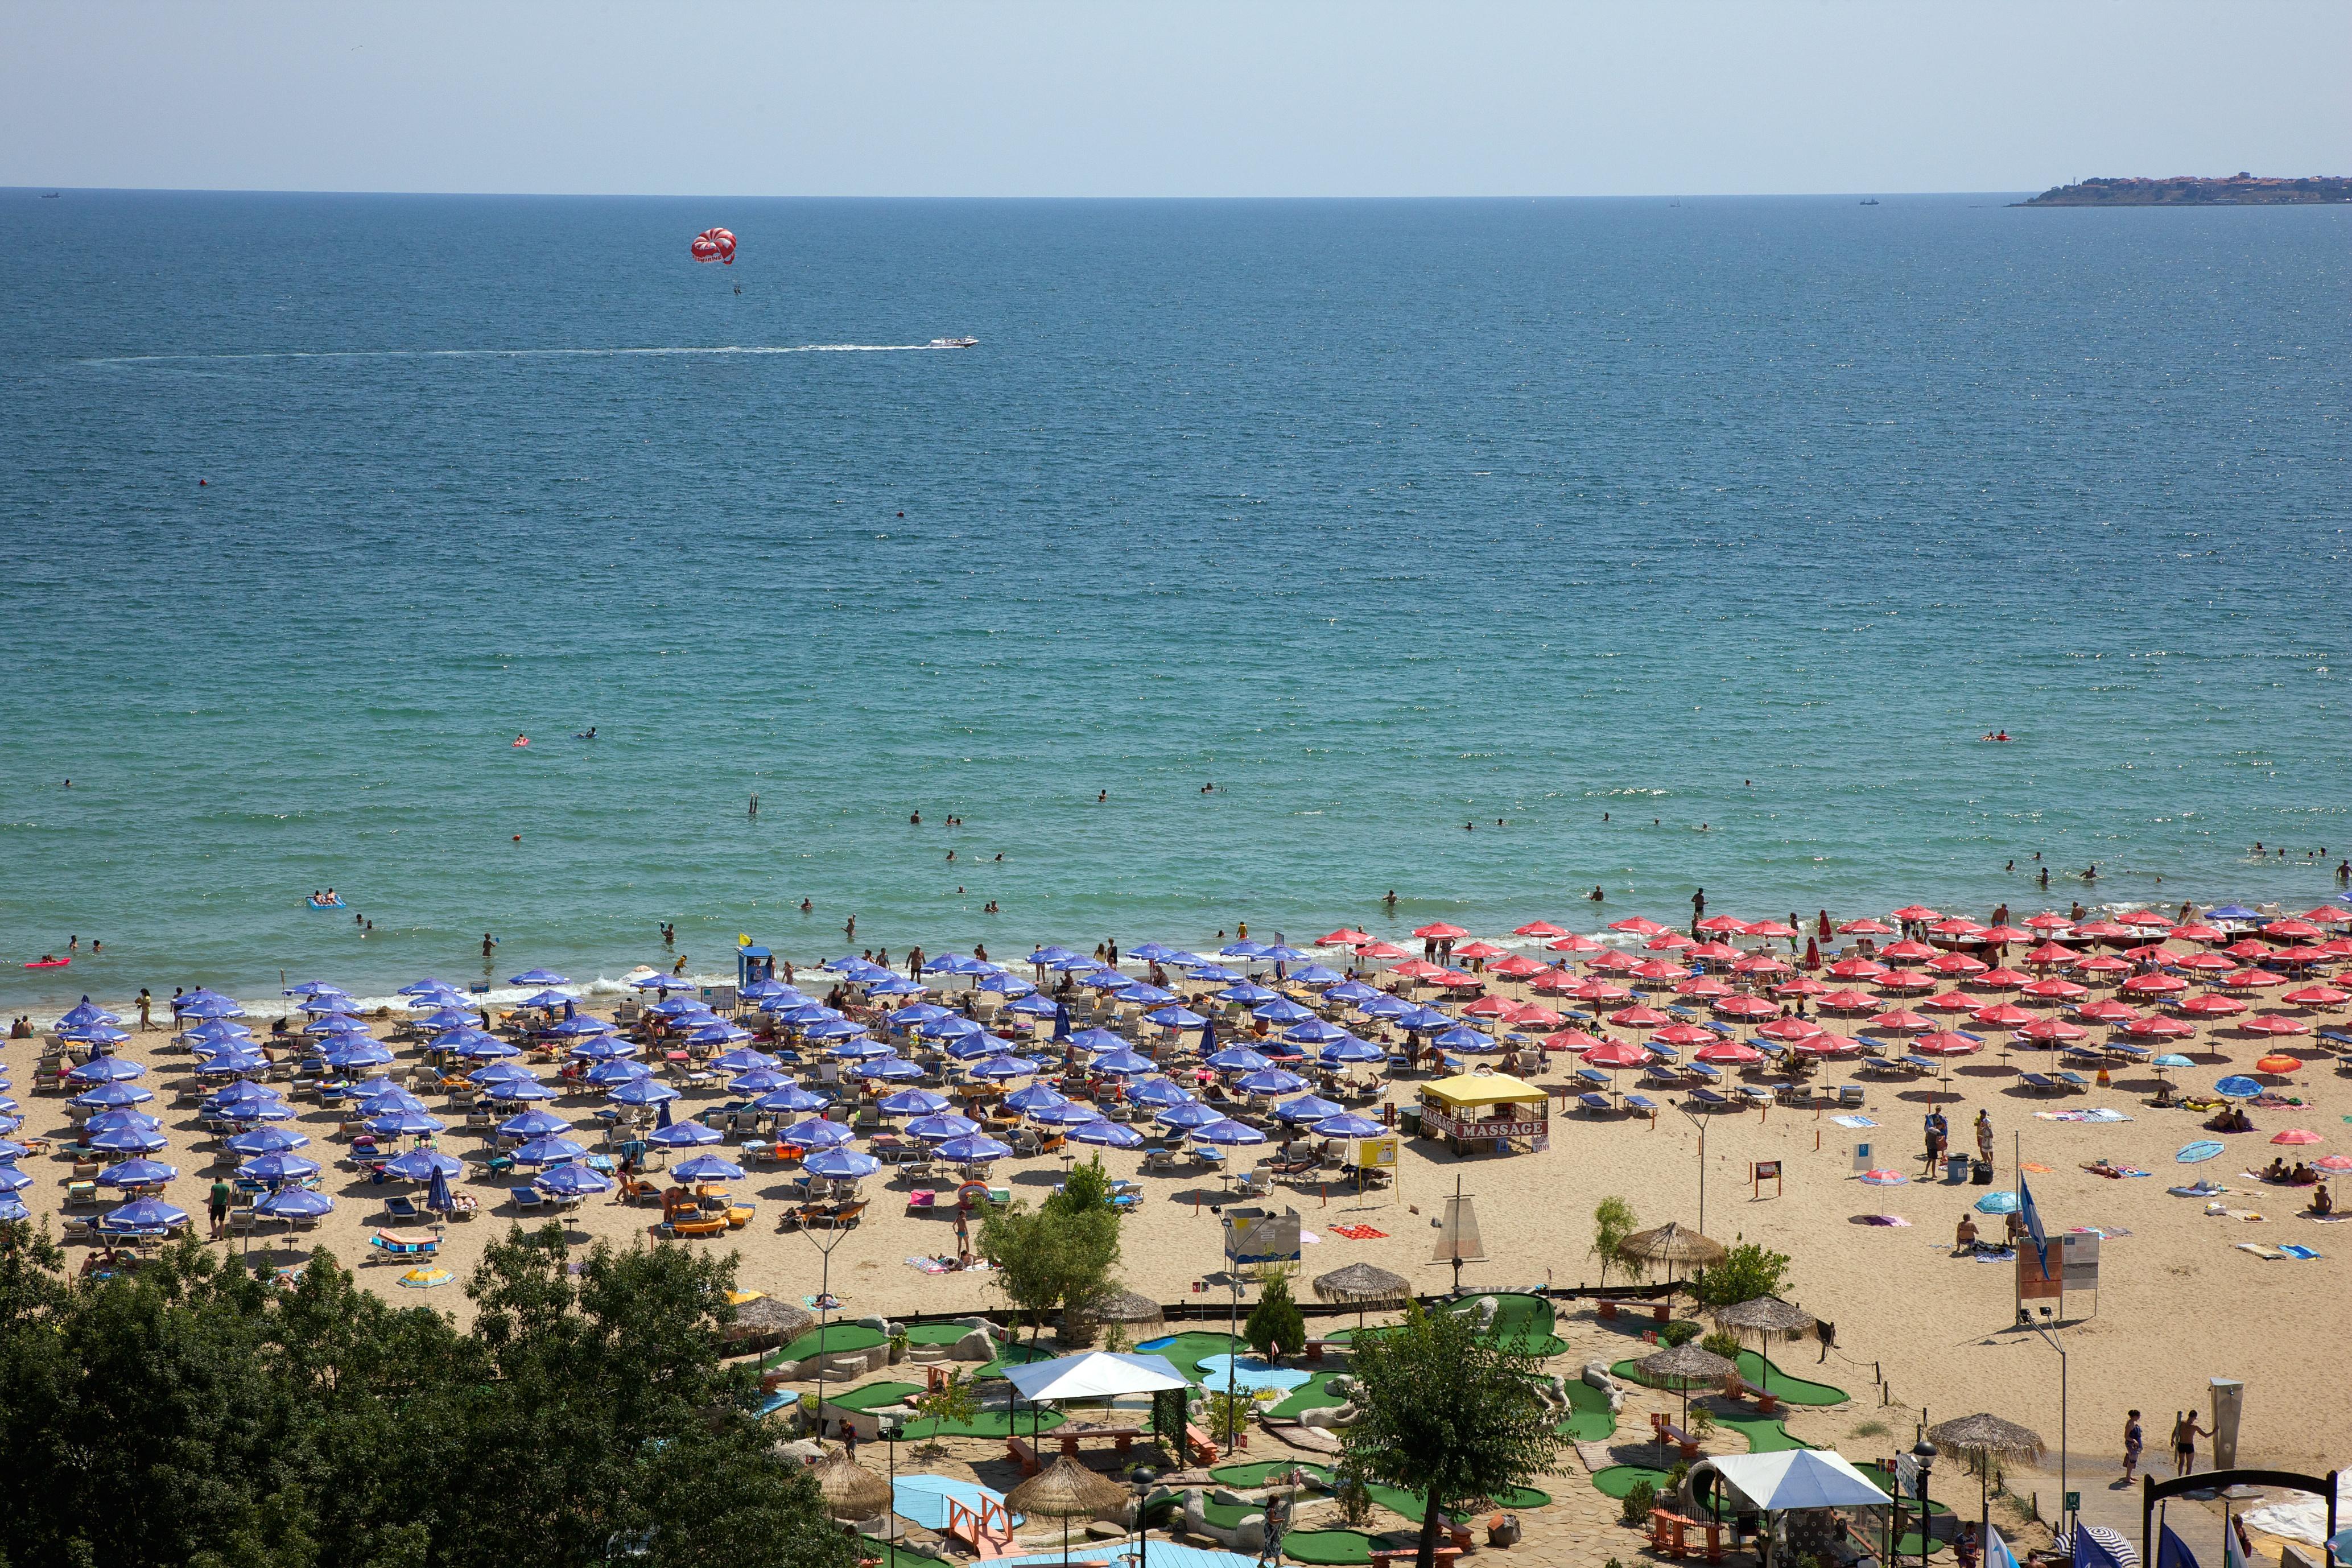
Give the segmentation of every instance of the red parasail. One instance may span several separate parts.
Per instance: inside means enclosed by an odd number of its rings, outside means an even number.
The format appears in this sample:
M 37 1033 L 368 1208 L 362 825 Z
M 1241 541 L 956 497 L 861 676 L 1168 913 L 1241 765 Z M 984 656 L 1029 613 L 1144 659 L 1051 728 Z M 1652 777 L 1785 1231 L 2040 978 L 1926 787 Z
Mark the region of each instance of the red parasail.
M 690 254 L 697 262 L 719 261 L 731 266 L 737 247 L 736 237 L 729 229 L 715 227 L 702 232 L 690 242 Z

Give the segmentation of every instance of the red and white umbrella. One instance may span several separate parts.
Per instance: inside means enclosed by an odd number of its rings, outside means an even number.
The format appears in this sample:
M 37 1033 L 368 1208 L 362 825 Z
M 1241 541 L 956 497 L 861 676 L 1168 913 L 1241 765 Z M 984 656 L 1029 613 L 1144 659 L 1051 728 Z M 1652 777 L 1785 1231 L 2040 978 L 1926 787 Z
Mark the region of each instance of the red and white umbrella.
M 1896 1009 L 1875 1015 L 1869 1021 L 1870 1026 L 1882 1030 L 1908 1033 L 1923 1033 L 1934 1030 L 1937 1026 L 1934 1021 L 1918 1013 L 1906 1009 Z
M 1775 1019 L 1762 1026 L 1756 1032 L 1760 1037 L 1780 1041 L 1793 1042 L 1822 1034 L 1822 1030 L 1810 1020 L 1791 1016 Z
M 2033 1021 L 2036 1016 L 2012 1003 L 2001 1003 L 1981 1008 L 1972 1015 L 1973 1021 L 1982 1026 L 2005 1029 L 2017 1029 Z
M 1769 1018 L 1777 1015 L 1778 1009 L 1769 1002 L 1756 996 L 1731 996 L 1714 1003 L 1714 1011 L 1727 1017 L 1742 1019 Z
M 1470 934 L 1465 929 L 1447 922 L 1438 921 L 1415 929 L 1412 933 L 1414 937 L 1425 940 L 1455 940 Z
M 2241 1021 L 2239 1027 L 2247 1032 L 2263 1036 L 2283 1037 L 2311 1034 L 2310 1026 L 2302 1021 L 2277 1015 L 2258 1015 Z
M 1895 928 L 1874 920 L 1865 918 L 1848 921 L 1835 927 L 1836 934 L 1877 936 L 1895 934 Z
M 1550 939 L 1564 937 L 1570 934 L 1566 929 L 1549 921 L 1539 920 L 1515 929 L 1513 934 L 1529 938 Z
M 1741 1066 L 1753 1065 L 1763 1061 L 1763 1054 L 1755 1047 L 1738 1041 L 1719 1041 L 1701 1047 L 1694 1054 L 1694 1059 L 1711 1065 Z

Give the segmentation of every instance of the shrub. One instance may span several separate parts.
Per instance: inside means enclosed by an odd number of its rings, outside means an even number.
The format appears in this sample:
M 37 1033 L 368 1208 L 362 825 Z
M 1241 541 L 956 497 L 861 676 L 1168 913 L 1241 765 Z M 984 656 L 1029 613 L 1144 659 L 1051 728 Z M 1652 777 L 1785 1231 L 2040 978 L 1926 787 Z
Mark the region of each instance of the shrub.
M 1649 1514 L 1655 1503 L 1656 1489 L 1650 1480 L 1645 1479 L 1635 1482 L 1622 1502 L 1621 1509 L 1622 1522 L 1634 1527 L 1646 1527 Z
M 1686 1320 L 1676 1320 L 1664 1324 L 1656 1331 L 1657 1342 L 1669 1348 L 1676 1348 L 1701 1335 L 1702 1328 L 1698 1323 Z
M 1782 1293 L 1790 1260 L 1788 1256 L 1769 1250 L 1759 1244 L 1742 1243 L 1730 1247 L 1724 1259 L 1703 1271 L 1694 1279 L 1694 1291 L 1702 1306 L 1721 1307 Z
M 1701 1342 L 1703 1349 L 1735 1363 L 1743 1347 L 1738 1335 L 1727 1331 L 1718 1330 L 1706 1334 Z

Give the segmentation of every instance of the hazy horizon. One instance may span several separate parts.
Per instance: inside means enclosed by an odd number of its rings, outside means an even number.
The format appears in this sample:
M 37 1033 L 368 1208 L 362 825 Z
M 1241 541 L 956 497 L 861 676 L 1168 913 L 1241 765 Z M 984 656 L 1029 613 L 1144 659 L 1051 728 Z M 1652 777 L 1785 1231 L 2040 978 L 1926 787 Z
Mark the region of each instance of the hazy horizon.
M 1504 0 L 1454 6 L 1210 0 L 1146 8 L 1019 0 L 983 6 L 891 0 L 855 8 L 722 3 L 695 9 L 366 3 L 321 8 L 257 0 L 175 8 L 104 0 L 67 7 L 0 0 L 13 46 L 0 59 L 0 187 L 363 194 L 864 197 L 1493 197 L 2011 195 L 2096 175 L 2337 174 L 2352 138 L 2352 105 L 2335 67 L 2352 42 L 2352 6 L 2294 0 L 2238 14 L 2172 0 L 2127 7 L 1851 5 L 1811 0 L 1614 6 Z

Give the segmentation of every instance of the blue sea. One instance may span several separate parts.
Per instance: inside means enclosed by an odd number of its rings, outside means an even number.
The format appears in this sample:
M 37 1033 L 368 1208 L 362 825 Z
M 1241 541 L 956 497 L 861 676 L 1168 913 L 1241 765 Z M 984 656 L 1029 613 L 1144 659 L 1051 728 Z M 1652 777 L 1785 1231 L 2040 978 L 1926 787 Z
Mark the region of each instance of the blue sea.
M 205 983 L 254 996 L 314 974 L 362 990 L 548 964 L 583 981 L 658 961 L 666 920 L 694 973 L 724 972 L 740 932 L 804 963 L 855 948 L 1207 941 L 1239 923 L 1301 942 L 1343 922 L 1393 935 L 1440 916 L 1481 931 L 1709 909 L 1746 914 L 2235 899 L 2318 903 L 2352 838 L 2344 685 L 2352 362 L 2352 208 L 2015 211 L 2006 196 L 1454 202 L 1063 202 L 593 200 L 0 192 L 0 1000 L 16 1008 Z M 694 265 L 688 239 L 719 223 L 741 238 L 734 266 Z M 19 969 L 79 937 L 70 970 Z M 313 913 L 304 895 L 332 885 L 350 910 Z

